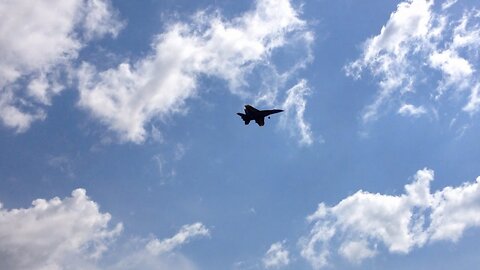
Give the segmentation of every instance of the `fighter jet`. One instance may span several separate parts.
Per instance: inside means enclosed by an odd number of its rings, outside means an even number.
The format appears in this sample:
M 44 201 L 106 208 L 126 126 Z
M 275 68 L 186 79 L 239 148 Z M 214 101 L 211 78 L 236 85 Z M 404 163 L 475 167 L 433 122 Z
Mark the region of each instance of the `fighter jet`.
M 249 124 L 251 120 L 253 120 L 260 126 L 264 126 L 265 122 L 264 123 L 264 119 L 267 115 L 269 119 L 271 119 L 269 115 L 281 112 L 284 110 L 275 109 L 271 110 L 259 110 L 250 105 L 245 105 L 245 110 L 244 108 L 245 113 L 237 113 L 242 119 L 245 123 L 245 126 Z

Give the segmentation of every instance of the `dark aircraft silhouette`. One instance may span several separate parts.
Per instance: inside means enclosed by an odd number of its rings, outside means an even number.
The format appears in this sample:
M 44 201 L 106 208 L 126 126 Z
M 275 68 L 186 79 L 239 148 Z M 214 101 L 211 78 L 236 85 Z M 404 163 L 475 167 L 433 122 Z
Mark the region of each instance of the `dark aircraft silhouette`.
M 245 105 L 245 114 L 241 113 L 237 113 L 242 119 L 245 123 L 245 126 L 249 124 L 251 120 L 253 120 L 260 126 L 264 126 L 265 122 L 264 123 L 264 119 L 267 115 L 270 119 L 269 115 L 281 112 L 284 110 L 275 109 L 273 110 L 259 110 L 250 105 Z

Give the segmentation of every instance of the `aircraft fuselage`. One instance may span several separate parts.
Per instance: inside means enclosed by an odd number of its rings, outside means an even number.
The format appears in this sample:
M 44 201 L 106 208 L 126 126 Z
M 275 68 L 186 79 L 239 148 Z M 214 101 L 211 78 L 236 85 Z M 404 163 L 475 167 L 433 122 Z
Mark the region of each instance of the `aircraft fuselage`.
M 246 113 L 237 113 L 238 115 L 242 117 L 242 119 L 245 123 L 245 125 L 248 125 L 250 121 L 254 120 L 259 126 L 263 126 L 264 124 L 264 118 L 272 114 L 278 113 L 284 111 L 282 110 L 277 109 L 269 110 L 259 110 L 250 105 L 245 105 L 244 112 Z

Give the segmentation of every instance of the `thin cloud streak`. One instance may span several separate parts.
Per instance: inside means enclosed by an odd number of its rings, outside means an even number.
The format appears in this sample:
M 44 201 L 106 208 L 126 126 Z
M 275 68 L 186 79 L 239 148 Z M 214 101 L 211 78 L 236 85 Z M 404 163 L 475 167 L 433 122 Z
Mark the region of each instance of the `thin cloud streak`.
M 304 116 L 307 103 L 306 97 L 311 94 L 311 90 L 308 86 L 306 80 L 302 80 L 287 91 L 287 96 L 285 100 L 282 105 L 282 107 L 285 111 L 281 117 L 280 122 L 281 127 L 288 130 L 292 136 L 298 137 L 298 141 L 299 145 L 308 146 L 314 143 L 313 134 L 311 130 L 310 124 L 305 120 Z

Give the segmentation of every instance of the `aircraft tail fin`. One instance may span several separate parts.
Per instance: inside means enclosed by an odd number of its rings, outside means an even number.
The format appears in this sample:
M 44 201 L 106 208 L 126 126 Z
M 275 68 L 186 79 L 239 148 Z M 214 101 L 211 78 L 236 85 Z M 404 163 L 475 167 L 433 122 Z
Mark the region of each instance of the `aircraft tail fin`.
M 248 119 L 246 115 L 242 113 L 237 113 L 237 115 L 239 115 L 245 123 L 245 125 L 248 125 L 250 123 L 250 119 Z

